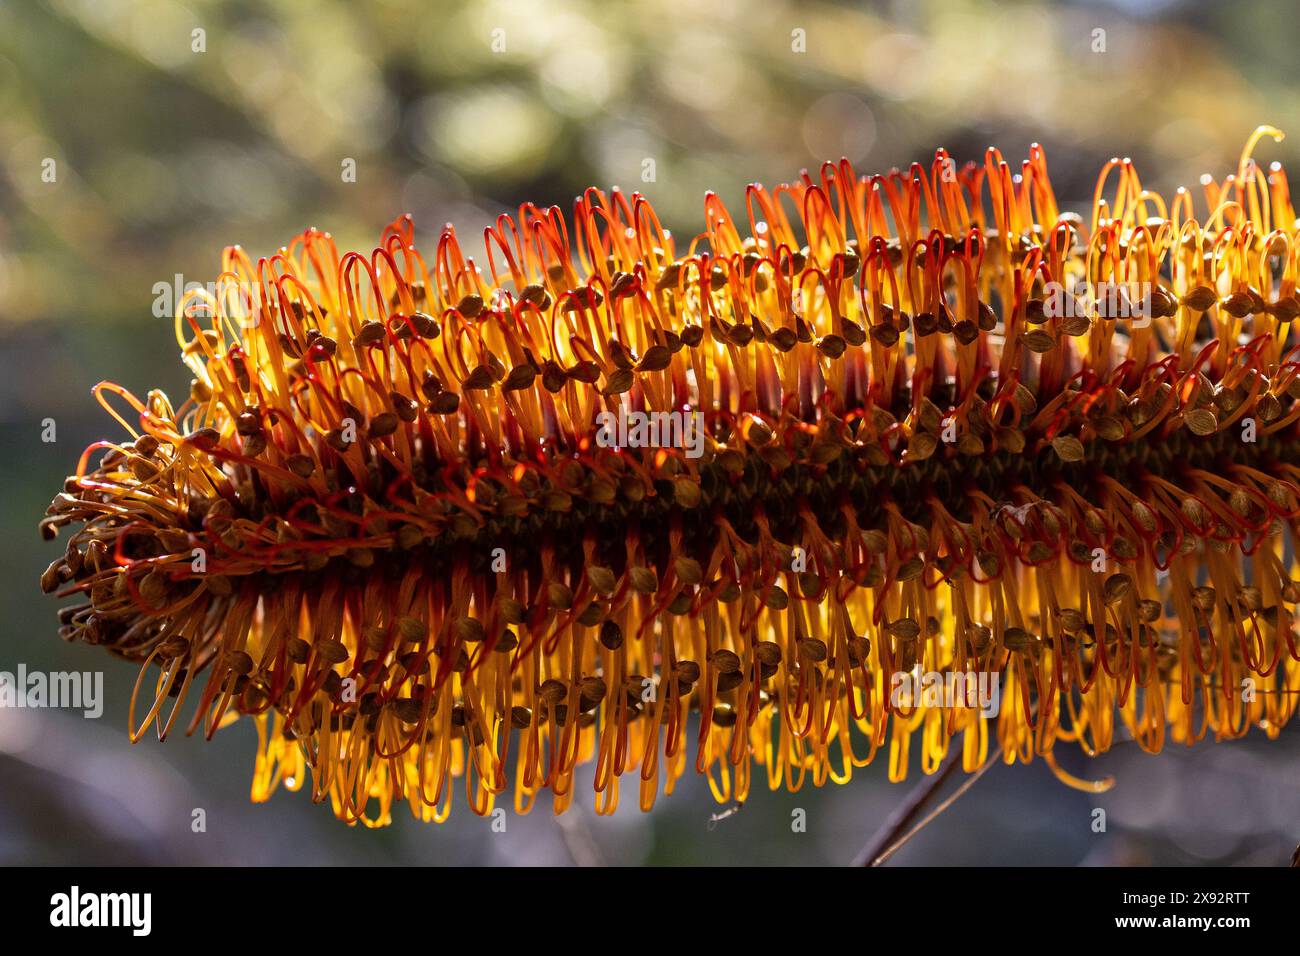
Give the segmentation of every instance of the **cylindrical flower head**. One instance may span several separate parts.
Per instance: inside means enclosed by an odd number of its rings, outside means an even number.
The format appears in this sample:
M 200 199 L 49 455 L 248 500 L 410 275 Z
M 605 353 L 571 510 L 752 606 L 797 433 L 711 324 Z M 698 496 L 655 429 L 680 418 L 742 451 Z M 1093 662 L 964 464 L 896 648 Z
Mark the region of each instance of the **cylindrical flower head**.
M 885 749 L 890 779 L 933 769 L 955 747 L 970 771 L 997 753 L 1009 762 L 1051 757 L 1059 741 L 1096 753 L 1131 735 L 1144 748 L 1281 730 L 1300 694 L 1293 569 L 1300 496 L 1297 223 L 1283 172 L 1249 159 L 1264 128 L 1249 140 L 1236 175 L 1204 182 L 1205 219 L 1182 189 L 1170 202 L 1144 190 L 1128 160 L 1105 164 L 1090 218 L 1059 211 L 1038 146 L 1017 173 L 996 153 L 959 169 L 941 149 L 931 167 L 860 178 L 845 160 L 771 191 L 753 184 L 739 218 L 708 194 L 705 234 L 682 243 L 665 230 L 644 197 L 587 190 L 570 218 L 529 204 L 486 231 L 484 256 L 471 260 L 449 226 L 428 262 L 414 249 L 410 219 L 393 222 L 372 254 L 339 253 L 329 235 L 311 229 L 268 259 L 227 248 L 215 292 L 193 292 L 177 311 L 177 333 L 194 382 L 184 404 L 102 383 L 95 393 L 131 436 L 90 446 L 42 526 L 74 532 L 41 584 L 81 600 L 62 611 L 62 634 L 143 664 L 131 704 L 131 734 L 214 731 L 243 716 L 259 729 L 253 798 L 305 785 L 348 823 L 386 824 L 398 799 L 424 820 L 445 820 L 460 786 L 472 811 L 486 815 L 499 795 L 523 812 L 547 789 L 558 813 L 574 799 L 577 766 L 594 764 L 596 810 L 611 813 L 628 781 L 645 810 L 685 772 L 705 773 L 719 802 L 747 800 L 755 773 L 772 788 L 843 781 Z

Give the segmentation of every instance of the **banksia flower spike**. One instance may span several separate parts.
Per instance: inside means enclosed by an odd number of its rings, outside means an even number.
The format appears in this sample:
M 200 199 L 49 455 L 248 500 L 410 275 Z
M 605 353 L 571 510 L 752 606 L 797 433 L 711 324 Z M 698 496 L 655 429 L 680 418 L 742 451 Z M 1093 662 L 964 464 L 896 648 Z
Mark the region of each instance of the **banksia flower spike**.
M 193 293 L 178 311 L 177 334 L 194 382 L 179 408 L 156 390 L 142 400 L 109 383 L 94 390 L 131 439 L 91 445 L 42 524 L 75 529 L 41 584 L 81 601 L 62 610 L 62 634 L 142 664 L 131 707 L 131 734 L 214 731 L 242 717 L 258 728 L 253 797 L 306 786 L 348 823 L 385 824 L 400 799 L 422 820 L 445 820 L 460 786 L 472 811 L 487 814 L 499 795 L 524 812 L 547 789 L 558 813 L 575 798 L 575 768 L 594 764 L 596 810 L 611 813 L 628 783 L 646 810 L 688 770 L 706 775 L 718 801 L 745 801 L 756 773 L 772 788 L 845 781 L 884 750 L 890 779 L 933 770 L 956 747 L 966 770 L 1041 757 L 1077 787 L 1052 757 L 1061 741 L 1094 754 L 1129 736 L 1144 748 L 1281 730 L 1300 692 L 1293 570 L 1300 495 L 1297 223 L 1284 174 L 1250 159 L 1263 128 L 1249 141 L 1235 175 L 1203 182 L 1205 215 L 1184 189 L 1168 201 L 1146 190 L 1128 160 L 1105 164 L 1089 218 L 1060 211 L 1038 146 L 1017 172 L 995 151 L 960 168 L 940 149 L 931 167 L 860 178 L 845 160 L 773 190 L 751 185 L 739 218 L 708 194 L 705 235 L 679 243 L 642 196 L 586 191 L 570 218 L 529 205 L 486 231 L 483 258 L 472 260 L 449 225 L 426 262 L 404 217 L 388 227 L 373 254 L 339 253 L 329 235 L 310 229 L 269 259 L 226 249 L 220 283 L 241 295 Z M 992 674 L 1002 689 L 997 714 L 934 692 L 962 673 Z M 704 422 L 698 448 L 683 441 L 695 414 Z M 900 675 L 938 676 L 898 693 Z

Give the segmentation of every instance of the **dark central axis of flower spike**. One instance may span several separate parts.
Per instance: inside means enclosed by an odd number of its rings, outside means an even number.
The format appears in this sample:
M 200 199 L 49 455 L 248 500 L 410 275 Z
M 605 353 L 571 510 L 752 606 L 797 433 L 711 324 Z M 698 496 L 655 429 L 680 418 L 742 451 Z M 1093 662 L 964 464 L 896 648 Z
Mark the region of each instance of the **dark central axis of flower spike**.
M 195 381 L 184 406 L 99 385 L 139 414 L 130 442 L 92 445 L 42 525 L 77 529 L 41 584 L 84 600 L 62 611 L 62 634 L 144 663 L 132 704 L 132 734 L 170 731 L 186 699 L 198 698 L 188 732 L 252 715 L 260 734 L 253 797 L 304 783 L 348 822 L 385 823 L 397 798 L 423 819 L 445 820 L 458 774 L 478 814 L 508 789 L 522 811 L 547 787 L 559 812 L 571 802 L 576 764 L 594 761 L 598 811 L 610 812 L 630 771 L 646 808 L 693 763 L 723 801 L 746 799 L 755 763 L 773 787 L 845 779 L 887 745 L 890 778 L 906 775 L 915 731 L 925 773 L 957 745 L 969 771 L 996 749 L 1008 761 L 1051 756 L 1058 738 L 1103 752 L 1121 727 L 1144 747 L 1281 729 L 1295 709 L 1300 677 L 1291 568 L 1298 514 L 1300 383 L 1292 342 L 1300 252 L 1285 174 L 1249 159 L 1263 128 L 1247 143 L 1237 175 L 1207 185 L 1204 225 L 1181 189 L 1171 204 L 1143 190 L 1132 164 L 1114 160 L 1102 171 L 1090 222 L 1059 211 L 1037 146 L 1017 178 L 998 153 L 958 170 L 941 149 L 932 168 L 858 178 L 846 161 L 778 189 L 748 188 L 749 239 L 714 194 L 705 199 L 707 232 L 680 249 L 642 197 L 585 192 L 572 219 L 528 205 L 487 231 L 483 263 L 467 259 L 451 226 L 441 235 L 431 270 L 413 247 L 410 220 L 395 221 L 372 256 L 339 255 L 329 236 L 312 229 L 267 260 L 226 249 L 222 277 L 251 292 L 251 317 L 233 314 L 230 296 L 193 295 L 179 311 L 176 330 Z M 598 414 L 698 412 L 706 421 L 701 456 L 680 447 L 607 447 Z M 1003 688 L 996 717 L 953 699 L 891 694 L 895 674 L 993 672 Z

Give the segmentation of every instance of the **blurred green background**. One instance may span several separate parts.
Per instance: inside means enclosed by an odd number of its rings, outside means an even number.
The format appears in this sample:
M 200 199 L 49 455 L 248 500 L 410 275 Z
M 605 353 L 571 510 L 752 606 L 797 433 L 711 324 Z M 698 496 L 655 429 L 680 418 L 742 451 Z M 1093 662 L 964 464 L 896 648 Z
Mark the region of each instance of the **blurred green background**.
M 468 250 L 478 250 L 482 226 L 526 200 L 565 207 L 588 184 L 647 192 L 678 237 L 701 230 L 703 192 L 713 188 L 739 213 L 747 181 L 782 182 L 825 159 L 849 156 L 861 174 L 930 159 L 941 144 L 963 163 L 995 144 L 1013 164 L 1041 141 L 1062 203 L 1084 209 L 1101 164 L 1114 154 L 1132 156 L 1148 187 L 1163 191 L 1233 169 L 1243 141 L 1262 122 L 1300 133 L 1300 24 L 1290 3 L 1157 0 L 994 4 L 984 2 L 742 3 L 737 0 L 429 2 L 0 0 L 0 548 L 0 669 L 105 669 L 106 715 L 94 722 L 67 712 L 0 710 L 0 863 L 846 863 L 913 785 L 888 786 L 879 762 L 844 787 L 753 796 L 747 807 L 710 828 L 713 800 L 694 778 L 646 817 L 628 805 L 610 820 L 583 809 L 563 831 L 543 806 L 498 834 L 460 805 L 446 826 L 420 826 L 402 812 L 387 831 L 348 830 L 300 793 L 248 805 L 253 728 L 236 724 L 209 744 L 187 738 L 127 744 L 125 710 L 136 668 L 57 640 L 54 601 L 41 597 L 36 579 L 60 545 L 40 543 L 35 524 L 85 445 L 117 428 L 89 397 L 92 384 L 109 378 L 140 394 L 157 385 L 179 397 L 186 388 L 168 318 L 153 317 L 156 282 L 214 280 L 221 247 L 235 242 L 264 255 L 310 224 L 334 232 L 342 248 L 369 249 L 390 219 L 410 211 L 427 253 L 443 222 L 454 221 Z M 1284 863 L 1300 836 L 1300 731 L 1269 744 L 1261 738 L 1146 757 L 1129 743 L 1090 763 L 1064 746 L 1061 761 L 1076 774 L 1119 778 L 1111 793 L 1093 797 L 1062 788 L 1043 765 L 996 769 L 894 860 L 898 863 Z M 1260 149 L 1297 171 L 1297 139 Z M 1093 807 L 1108 811 L 1107 833 L 1091 832 Z M 193 808 L 207 810 L 207 833 L 190 832 Z M 790 832 L 793 809 L 807 810 L 807 833 Z M 41 442 L 43 419 L 56 420 L 57 442 Z M 43 181 L 44 160 L 54 159 L 55 182 Z M 355 161 L 355 183 L 340 175 L 345 161 Z

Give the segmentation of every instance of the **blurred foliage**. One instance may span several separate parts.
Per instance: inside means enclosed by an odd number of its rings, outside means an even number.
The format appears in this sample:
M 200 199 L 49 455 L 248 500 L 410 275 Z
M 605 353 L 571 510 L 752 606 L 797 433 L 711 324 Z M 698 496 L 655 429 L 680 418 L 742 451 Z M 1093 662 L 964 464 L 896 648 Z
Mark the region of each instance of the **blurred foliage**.
M 109 377 L 140 393 L 155 385 L 184 390 L 169 320 L 152 316 L 155 283 L 213 279 L 221 247 L 236 242 L 264 255 L 310 224 L 332 231 L 344 246 L 369 249 L 386 221 L 411 211 L 426 248 L 444 222 L 454 221 L 470 249 L 482 226 L 526 200 L 565 207 L 590 184 L 647 192 L 679 236 L 701 229 L 703 192 L 714 188 L 739 215 L 746 181 L 785 181 L 827 159 L 849 156 L 861 174 L 929 160 L 941 144 L 964 162 L 996 144 L 1013 164 L 1041 141 L 1064 204 L 1089 202 L 1098 168 L 1113 154 L 1132 155 L 1148 187 L 1164 191 L 1234 167 L 1243 140 L 1262 122 L 1300 133 L 1294 53 L 1300 29 L 1287 3 L 1156 0 L 996 4 L 982 0 L 916 0 L 866 4 L 668 0 L 375 0 L 371 3 L 215 0 L 0 0 L 0 440 L 4 440 L 0 611 L 6 623 L 0 667 L 100 667 L 55 639 L 54 609 L 34 584 L 53 549 L 36 541 L 35 521 L 82 449 L 111 425 L 87 394 L 93 382 Z M 566 862 L 572 851 L 543 808 L 498 840 L 462 808 L 445 828 L 421 827 L 404 818 L 384 835 L 345 830 L 301 795 L 279 795 L 268 808 L 246 806 L 246 727 L 223 732 L 211 745 L 191 739 L 126 748 L 123 715 L 134 668 L 108 665 L 106 718 L 92 725 L 63 714 L 0 714 L 0 860 L 52 862 Z M 1201 748 L 1148 761 L 1127 750 L 1074 772 L 1122 774 L 1114 799 L 1068 793 L 1040 768 L 996 771 L 942 823 L 898 857 L 901 862 L 1279 862 L 1288 855 L 1286 821 L 1263 809 L 1246 821 L 1217 819 L 1206 807 L 1242 806 L 1254 773 L 1268 793 L 1296 792 L 1296 734 L 1266 752 L 1255 739 L 1227 752 Z M 902 796 L 875 765 L 844 789 L 768 795 L 709 831 L 713 802 L 698 781 L 642 818 L 630 807 L 611 821 L 586 820 L 608 862 L 844 862 Z M 1085 825 L 1093 802 L 1117 808 L 1113 836 L 1096 838 Z M 189 807 L 213 809 L 209 839 L 189 833 Z M 1260 151 L 1297 169 L 1295 139 Z M 788 832 L 792 806 L 809 808 L 809 836 Z M 42 418 L 58 421 L 58 442 L 39 443 Z M 56 161 L 56 183 L 41 180 L 45 159 Z M 356 161 L 356 182 L 342 181 L 346 159 Z
M 705 189 L 738 198 L 745 181 L 789 179 L 805 167 L 846 154 L 863 173 L 928 159 L 939 144 L 976 161 L 991 142 L 1016 163 L 1032 139 L 1044 143 L 1059 186 L 1083 198 L 1102 161 L 1116 153 L 1132 155 L 1153 185 L 1194 184 L 1201 172 L 1227 170 L 1248 133 L 1261 122 L 1300 129 L 1300 105 L 1290 93 L 1295 28 L 1276 3 L 1164 3 L 1147 17 L 1103 4 L 995 4 L 977 0 L 863 5 L 666 1 L 650 7 L 629 2 L 388 0 L 370 3 L 55 0 L 0 6 L 0 161 L 6 188 L 0 210 L 0 317 L 37 322 L 84 309 L 86 287 L 93 286 L 96 314 L 141 308 L 153 283 L 177 270 L 208 276 L 226 242 L 267 252 L 310 223 L 366 245 L 395 214 L 411 210 L 427 236 L 451 219 L 466 233 L 524 200 L 567 204 L 589 184 L 645 189 L 679 230 L 698 227 Z M 39 178 L 45 156 L 58 162 L 58 184 Z M 343 183 L 339 164 L 354 158 L 358 181 Z M 656 182 L 641 183 L 642 162 L 655 160 Z M 206 52 L 192 53 L 194 28 L 204 29 Z M 1096 29 L 1105 30 L 1105 53 L 1094 52 Z M 806 52 L 795 52 L 794 30 L 804 30 Z

